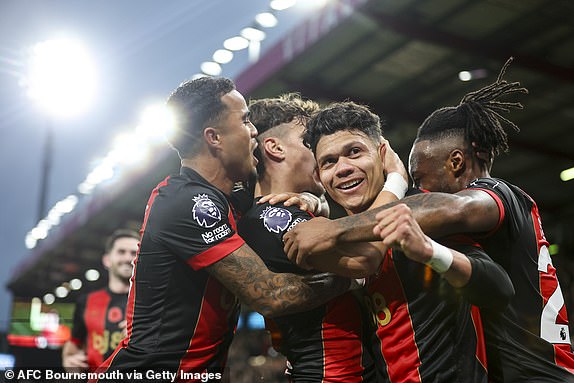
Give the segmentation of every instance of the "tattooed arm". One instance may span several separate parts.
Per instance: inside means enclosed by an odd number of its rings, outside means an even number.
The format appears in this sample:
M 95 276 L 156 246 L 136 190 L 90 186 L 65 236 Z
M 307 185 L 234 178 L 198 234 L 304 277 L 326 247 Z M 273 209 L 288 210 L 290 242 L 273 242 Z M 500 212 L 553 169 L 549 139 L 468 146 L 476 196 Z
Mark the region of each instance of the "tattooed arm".
M 306 311 L 316 307 L 341 294 L 349 289 L 350 283 L 349 279 L 330 275 L 323 278 L 312 278 L 286 273 L 274 273 L 268 270 L 263 262 L 248 245 L 244 244 L 238 249 L 219 261 L 207 267 L 207 271 L 221 282 L 228 290 L 232 292 L 244 303 L 265 316 L 269 317 L 280 316 L 297 312 Z
M 298 264 L 306 264 L 305 258 L 312 254 L 318 254 L 327 252 L 341 243 L 361 241 L 375 241 L 381 239 L 380 234 L 384 227 L 385 210 L 400 203 L 405 204 L 412 209 L 413 215 L 425 233 L 431 237 L 436 238 L 456 233 L 486 232 L 496 227 L 499 217 L 498 207 L 494 199 L 484 192 L 477 190 L 464 190 L 455 194 L 437 193 L 423 193 L 407 197 L 399 201 L 357 214 L 330 221 L 322 219 L 315 219 L 298 225 L 285 236 L 285 243 L 290 245 L 286 251 L 290 259 Z

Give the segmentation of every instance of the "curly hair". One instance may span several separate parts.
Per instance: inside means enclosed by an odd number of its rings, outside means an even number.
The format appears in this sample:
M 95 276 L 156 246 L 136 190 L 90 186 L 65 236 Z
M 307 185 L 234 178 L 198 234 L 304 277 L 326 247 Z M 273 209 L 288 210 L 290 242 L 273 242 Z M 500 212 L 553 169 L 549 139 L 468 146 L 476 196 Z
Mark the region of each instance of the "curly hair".
M 176 131 L 173 137 L 169 140 L 170 144 L 178 153 L 181 158 L 186 158 L 194 155 L 198 147 L 202 141 L 201 138 L 204 129 L 210 124 L 218 120 L 226 108 L 220 98 L 236 88 L 232 80 L 225 78 L 203 77 L 201 78 L 184 82 L 170 95 L 167 101 L 167 105 L 175 117 L 176 125 Z
M 307 128 L 304 137 L 304 142 L 316 154 L 316 148 L 321 136 L 333 134 L 339 131 L 353 130 L 361 132 L 368 136 L 374 143 L 380 143 L 382 134 L 383 133 L 381 120 L 377 115 L 371 112 L 367 106 L 348 101 L 334 103 L 321 110 L 319 113 L 315 114 L 307 124 Z
M 518 102 L 501 101 L 500 98 L 509 95 L 529 92 L 518 82 L 508 82 L 502 78 L 513 59 L 511 56 L 506 62 L 502 68 L 495 82 L 476 91 L 468 93 L 463 97 L 458 106 L 440 108 L 427 117 L 418 130 L 416 141 L 422 140 L 439 139 L 456 136 L 463 136 L 468 145 L 474 145 L 474 151 L 486 153 L 489 162 L 499 154 L 508 151 L 508 137 L 504 126 L 509 126 L 518 132 L 519 129 L 517 125 L 502 115 L 502 113 L 508 113 L 513 109 L 522 109 L 522 104 Z

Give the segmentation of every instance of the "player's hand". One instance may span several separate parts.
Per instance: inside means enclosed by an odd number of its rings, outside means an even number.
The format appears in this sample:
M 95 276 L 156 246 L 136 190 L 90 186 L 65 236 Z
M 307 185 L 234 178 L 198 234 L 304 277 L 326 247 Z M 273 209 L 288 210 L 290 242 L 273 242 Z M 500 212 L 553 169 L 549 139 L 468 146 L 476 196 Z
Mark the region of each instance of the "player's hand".
M 413 217 L 411 209 L 406 204 L 398 204 L 384 211 L 384 215 L 380 213 L 376 216 L 379 221 L 375 228 L 377 229 L 376 234 L 380 235 L 384 244 L 402 250 L 407 257 L 417 262 L 424 263 L 428 262 L 431 258 L 433 254 L 432 246 L 429 240 Z
M 311 269 L 309 262 L 309 258 L 316 254 L 321 254 L 329 251 L 335 248 L 336 243 L 336 239 L 334 235 L 334 231 L 331 229 L 332 221 L 323 217 L 317 217 L 309 221 L 300 223 L 283 236 L 284 250 L 291 262 L 295 263 L 300 267 L 306 269 Z
M 262 204 L 268 202 L 273 205 L 283 202 L 284 206 L 297 206 L 301 210 L 308 211 L 315 214 L 320 210 L 320 201 L 319 197 L 314 196 L 309 193 L 297 193 L 286 192 L 282 193 L 273 193 L 262 197 L 256 204 Z
M 118 328 L 122 330 L 122 334 L 123 338 L 127 337 L 127 322 L 124 318 L 124 320 L 118 323 Z
M 87 358 L 86 354 L 82 349 L 76 353 L 65 356 L 63 361 L 63 365 L 66 371 L 73 372 L 77 372 L 86 371 L 89 366 L 87 362 Z
M 385 166 L 384 171 L 385 176 L 393 172 L 399 173 L 404 179 L 407 185 L 409 180 L 408 173 L 403 163 L 400 158 L 397 154 L 392 148 L 390 144 L 386 139 L 382 139 L 386 146 L 386 150 L 384 158 L 384 162 Z

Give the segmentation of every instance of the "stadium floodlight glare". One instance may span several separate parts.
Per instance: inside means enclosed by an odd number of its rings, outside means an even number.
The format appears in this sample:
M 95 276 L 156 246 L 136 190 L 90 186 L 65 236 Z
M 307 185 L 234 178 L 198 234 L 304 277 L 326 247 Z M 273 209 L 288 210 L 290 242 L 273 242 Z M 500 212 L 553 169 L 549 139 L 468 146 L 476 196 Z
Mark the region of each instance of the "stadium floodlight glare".
M 48 293 L 43 296 L 43 300 L 45 304 L 50 305 L 54 303 L 55 301 L 55 296 L 53 294 L 49 293 Z
M 64 298 L 68 295 L 69 291 L 66 287 L 62 286 L 60 286 L 55 289 L 55 293 L 56 297 L 60 298 Z
M 270 5 L 271 8 L 278 11 L 284 10 L 289 8 L 293 6 L 297 3 L 297 0 L 271 0 Z
M 237 36 L 226 39 L 223 44 L 226 49 L 233 51 L 238 51 L 247 48 L 249 45 L 249 41 L 243 37 L 241 36 Z
M 458 76 L 459 80 L 465 82 L 484 78 L 488 76 L 488 71 L 485 69 L 474 69 L 476 70 L 467 71 L 463 71 L 459 72 Z
M 156 103 L 145 108 L 142 113 L 140 120 L 140 124 L 136 127 L 136 133 L 138 137 L 142 137 L 149 141 L 153 141 L 153 143 L 165 142 L 165 139 L 170 138 L 174 131 L 174 117 L 173 115 L 164 103 Z
M 25 245 L 27 249 L 32 249 L 36 246 L 37 242 L 37 240 L 31 232 L 28 232 L 25 238 Z
M 255 16 L 255 21 L 262 27 L 266 28 L 270 28 L 275 27 L 278 23 L 276 16 L 269 12 L 262 12 L 264 13 L 260 13 Z
M 88 52 L 78 41 L 66 38 L 49 40 L 36 44 L 32 49 L 27 75 L 23 82 L 27 89 L 29 96 L 36 101 L 47 114 L 54 117 L 71 117 L 84 112 L 93 100 L 96 92 L 97 82 L 96 69 Z
M 466 82 L 471 80 L 472 78 L 472 76 L 470 72 L 468 71 L 460 71 L 458 75 L 460 81 Z
M 233 57 L 233 53 L 229 50 L 225 49 L 220 49 L 216 51 L 215 51 L 212 57 L 215 62 L 221 64 L 226 64 L 232 61 Z
M 563 170 L 560 174 L 560 179 L 565 182 L 574 179 L 574 167 L 571 168 Z
M 242 37 L 243 37 L 251 41 L 259 42 L 265 39 L 266 33 L 256 28 L 251 27 L 247 27 L 247 28 L 242 29 L 240 33 Z
M 86 280 L 91 281 L 95 281 L 99 279 L 100 275 L 99 271 L 95 269 L 90 269 L 85 272 L 85 276 Z
M 74 195 L 69 195 L 64 199 L 58 202 L 54 207 L 55 211 L 57 211 L 63 214 L 65 214 L 71 212 L 75 207 L 78 202 L 78 197 Z
M 148 158 L 149 152 L 149 145 L 147 145 L 143 137 L 138 136 L 135 130 L 130 133 L 123 133 L 118 135 L 115 139 L 113 145 L 113 149 L 109 152 L 108 157 L 115 163 L 126 165 L 135 165 L 144 162 Z
M 47 237 L 48 231 L 46 228 L 36 227 L 31 230 L 31 232 L 32 236 L 36 239 L 44 239 Z
M 208 62 L 203 62 L 200 67 L 202 71 L 203 72 L 208 75 L 213 76 L 217 76 L 221 74 L 222 70 L 220 64 L 210 61 L 206 61 Z
M 79 290 L 82 286 L 82 281 L 79 279 L 77 278 L 73 278 L 69 283 L 71 289 L 74 290 Z

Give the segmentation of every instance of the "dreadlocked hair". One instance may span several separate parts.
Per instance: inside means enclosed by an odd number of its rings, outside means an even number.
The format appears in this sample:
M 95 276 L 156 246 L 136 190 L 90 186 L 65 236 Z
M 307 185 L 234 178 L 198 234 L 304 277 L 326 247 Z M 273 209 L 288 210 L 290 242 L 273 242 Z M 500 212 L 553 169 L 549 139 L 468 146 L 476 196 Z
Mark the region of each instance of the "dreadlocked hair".
M 517 125 L 501 114 L 508 113 L 513 109 L 523 109 L 522 103 L 518 102 L 500 101 L 502 97 L 519 93 L 527 94 L 528 90 L 518 82 L 508 82 L 502 78 L 513 59 L 511 56 L 503 66 L 495 82 L 476 91 L 468 93 L 463 97 L 458 106 L 441 108 L 432 113 L 423 123 L 417 132 L 417 140 L 436 138 L 443 138 L 463 135 L 468 144 L 474 146 L 474 151 L 487 153 L 489 160 L 501 153 L 509 152 L 508 139 L 507 133 L 503 125 L 512 127 L 516 132 L 520 131 Z

